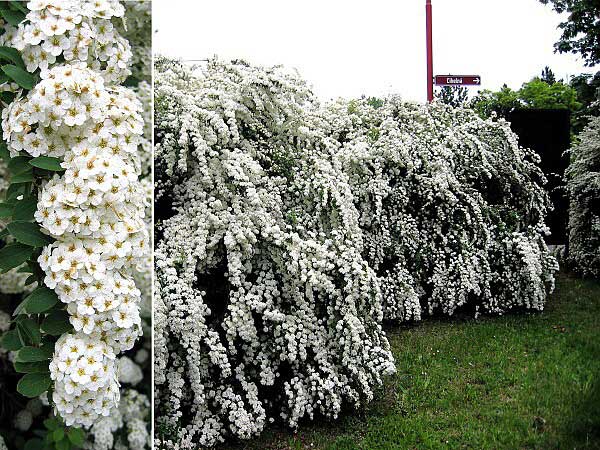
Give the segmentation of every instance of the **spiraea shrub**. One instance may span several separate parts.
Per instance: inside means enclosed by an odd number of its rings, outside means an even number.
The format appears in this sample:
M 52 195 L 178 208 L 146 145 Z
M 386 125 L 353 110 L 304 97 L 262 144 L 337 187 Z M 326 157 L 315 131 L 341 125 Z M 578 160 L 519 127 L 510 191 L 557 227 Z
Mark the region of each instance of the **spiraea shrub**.
M 280 420 L 294 428 L 300 419 L 318 414 L 335 418 L 345 405 L 358 406 L 371 399 L 383 376 L 395 370 L 389 346 L 381 327 L 382 315 L 380 292 L 375 274 L 362 257 L 362 236 L 346 175 L 321 153 L 335 149 L 335 141 L 309 133 L 303 116 L 315 107 L 310 92 L 302 81 L 280 68 L 264 70 L 243 64 L 209 63 L 203 74 L 197 76 L 176 62 L 158 60 L 155 75 L 155 133 L 158 186 L 156 216 L 160 221 L 156 244 L 155 345 L 155 374 L 158 436 L 167 447 L 169 435 L 183 448 L 213 445 L 231 434 L 244 439 L 259 433 L 270 420 Z
M 574 270 L 584 276 L 600 278 L 600 118 L 594 118 L 580 136 L 580 143 L 571 150 L 571 162 L 567 171 L 568 180 L 567 185 L 570 198 L 569 231 L 569 262 Z
M 202 68 L 190 68 L 177 61 L 160 58 L 155 63 L 155 131 L 156 217 L 155 361 L 157 446 L 161 448 L 191 448 L 214 445 L 230 437 L 250 438 L 274 420 L 296 428 L 300 420 L 321 416 L 335 418 L 345 406 L 358 407 L 371 399 L 382 378 L 396 369 L 381 325 L 384 318 L 395 321 L 416 320 L 430 313 L 452 314 L 463 306 L 476 312 L 501 313 L 514 308 L 542 309 L 557 266 L 543 242 L 548 202 L 536 154 L 521 148 L 505 121 L 483 121 L 470 111 L 441 106 L 402 103 L 399 99 L 340 101 L 321 107 L 299 76 L 280 67 L 260 68 L 242 62 L 224 63 L 214 59 Z
M 341 145 L 335 156 L 348 176 L 364 234 L 364 256 L 378 275 L 387 320 L 418 320 L 425 314 L 439 313 L 451 315 L 460 308 L 489 313 L 503 313 L 514 308 L 543 310 L 547 292 L 552 289 L 556 261 L 549 253 L 543 238 L 546 232 L 544 219 L 550 203 L 542 185 L 546 182 L 538 166 L 538 155 L 519 146 L 516 136 L 505 121 L 483 120 L 470 110 L 450 107 L 444 104 L 424 105 L 405 103 L 395 97 L 383 101 L 374 99 L 335 103 L 321 113 L 329 127 L 328 134 Z

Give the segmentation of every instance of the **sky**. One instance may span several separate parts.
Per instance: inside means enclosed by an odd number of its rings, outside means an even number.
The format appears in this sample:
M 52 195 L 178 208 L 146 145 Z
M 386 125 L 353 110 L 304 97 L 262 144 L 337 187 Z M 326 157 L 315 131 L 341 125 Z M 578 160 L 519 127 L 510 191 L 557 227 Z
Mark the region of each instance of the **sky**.
M 380 96 L 392 93 L 399 94 L 406 100 L 426 101 L 425 0 L 222 0 L 209 2 L 192 0 L 153 1 L 154 53 L 189 60 L 200 60 L 215 56 L 225 59 L 242 59 L 255 64 L 269 65 L 282 64 L 296 69 L 312 85 L 314 93 L 323 100 L 341 97 Z M 564 18 L 537 0 L 433 0 L 433 40 L 434 74 L 481 75 L 482 87 L 470 88 L 472 96 L 480 89 L 498 89 L 505 83 L 514 90 L 540 72 L 547 64 L 560 79 L 594 70 L 585 67 L 580 57 L 570 54 L 555 54 L 553 46 L 562 32 L 556 27 Z

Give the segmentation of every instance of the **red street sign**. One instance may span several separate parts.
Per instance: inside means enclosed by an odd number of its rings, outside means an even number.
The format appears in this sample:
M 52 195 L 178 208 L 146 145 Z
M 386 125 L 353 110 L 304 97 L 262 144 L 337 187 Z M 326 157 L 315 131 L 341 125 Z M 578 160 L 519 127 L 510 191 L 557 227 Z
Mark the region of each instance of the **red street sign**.
M 477 85 L 481 85 L 481 77 L 477 75 L 436 75 L 435 78 L 435 84 L 439 86 L 454 86 Z

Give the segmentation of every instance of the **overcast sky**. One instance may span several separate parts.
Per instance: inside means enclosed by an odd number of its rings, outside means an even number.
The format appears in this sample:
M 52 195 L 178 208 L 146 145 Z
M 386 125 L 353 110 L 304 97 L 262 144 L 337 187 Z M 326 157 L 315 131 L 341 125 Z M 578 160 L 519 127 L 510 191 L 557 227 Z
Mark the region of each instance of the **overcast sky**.
M 244 59 L 252 63 L 269 65 L 282 64 L 296 68 L 311 84 L 315 93 L 322 99 L 378 95 L 398 93 L 408 100 L 426 101 L 425 50 L 425 0 L 222 0 L 209 2 L 193 0 L 161 0 L 153 2 L 154 42 L 155 53 L 187 59 L 202 59 L 216 55 L 225 59 Z M 482 88 L 497 89 L 506 83 L 513 88 L 518 88 L 549 64 L 559 79 L 591 71 L 578 56 L 554 54 L 552 46 L 561 34 L 557 27 L 562 18 L 537 0 L 433 0 L 434 74 L 474 74 L 482 76 Z

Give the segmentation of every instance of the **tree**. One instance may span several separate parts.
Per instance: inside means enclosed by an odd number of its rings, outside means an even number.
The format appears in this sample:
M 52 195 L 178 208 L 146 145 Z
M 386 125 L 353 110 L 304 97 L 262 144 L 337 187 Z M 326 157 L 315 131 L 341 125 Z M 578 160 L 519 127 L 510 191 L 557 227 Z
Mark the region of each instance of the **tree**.
M 494 112 L 502 117 L 507 117 L 510 112 L 516 108 L 549 109 L 568 109 L 573 112 L 578 111 L 582 105 L 578 100 L 577 91 L 571 86 L 559 81 L 550 84 L 537 77 L 524 84 L 517 92 L 505 85 L 497 92 L 486 90 L 482 91 L 472 100 L 471 105 L 481 116 L 488 117 Z
M 472 99 L 470 106 L 477 111 L 478 114 L 483 117 L 489 117 L 494 113 L 502 117 L 507 117 L 510 112 L 515 108 L 521 107 L 523 106 L 519 99 L 518 92 L 511 89 L 505 84 L 500 90 L 496 92 L 489 90 L 481 90 L 476 97 Z
M 568 109 L 572 111 L 576 111 L 581 108 L 581 104 L 577 99 L 577 92 L 572 87 L 561 82 L 556 82 L 551 85 L 541 79 L 536 77 L 529 82 L 524 84 L 517 94 L 526 108 L 541 109 Z
M 450 105 L 454 107 L 458 107 L 462 106 L 466 104 L 468 99 L 468 88 L 461 86 L 443 86 L 440 90 L 436 92 L 436 98 L 443 103 Z
M 573 113 L 572 120 L 573 134 L 578 135 L 586 127 L 590 120 L 590 117 L 595 117 L 600 116 L 600 71 L 594 75 L 588 74 L 581 74 L 572 78 L 569 85 L 576 91 L 578 100 L 582 105 L 581 109 Z
M 579 53 L 585 61 L 586 66 L 593 66 L 600 62 L 600 20 L 597 19 L 600 15 L 600 1 L 596 0 L 539 0 L 544 4 L 550 4 L 556 12 L 569 14 L 567 20 L 559 24 L 559 28 L 562 29 L 562 34 L 558 42 L 555 43 L 555 50 L 560 53 Z
M 548 65 L 543 70 L 541 76 L 541 80 L 545 82 L 550 85 L 551 85 L 557 82 L 555 75 Z

